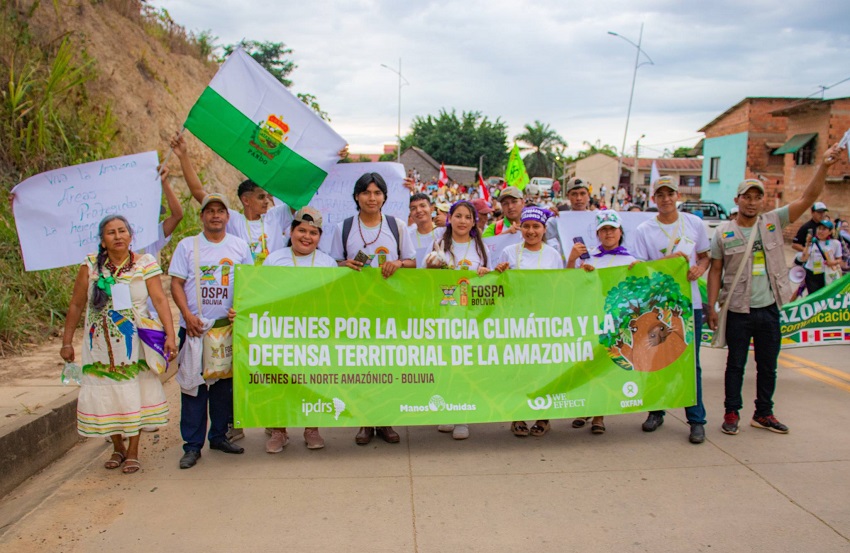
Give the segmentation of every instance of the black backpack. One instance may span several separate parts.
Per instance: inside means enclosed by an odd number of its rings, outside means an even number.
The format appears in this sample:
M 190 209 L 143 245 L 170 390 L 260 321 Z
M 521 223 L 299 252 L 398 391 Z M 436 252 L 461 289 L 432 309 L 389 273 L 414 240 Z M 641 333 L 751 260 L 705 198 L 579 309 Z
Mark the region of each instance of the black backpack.
M 351 231 L 354 217 L 349 217 L 343 221 L 342 236 L 342 242 L 344 259 L 348 260 L 347 247 L 347 241 Z M 401 259 L 400 241 L 399 230 L 397 223 L 396 218 L 392 216 L 386 216 L 388 227 L 396 242 L 397 246 L 397 257 Z

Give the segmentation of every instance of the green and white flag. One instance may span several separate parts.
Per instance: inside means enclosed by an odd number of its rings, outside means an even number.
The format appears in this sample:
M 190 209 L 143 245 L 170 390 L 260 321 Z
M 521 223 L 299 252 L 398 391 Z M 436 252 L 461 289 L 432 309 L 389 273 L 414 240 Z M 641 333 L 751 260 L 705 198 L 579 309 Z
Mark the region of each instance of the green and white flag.
M 529 177 L 520 154 L 518 146 L 515 143 L 510 154 L 507 166 L 505 179 L 508 186 L 514 186 L 522 191 L 529 182 Z
M 226 60 L 191 110 L 184 126 L 214 151 L 260 186 L 295 209 L 306 206 L 327 175 L 330 168 L 339 161 L 338 152 L 347 144 L 344 139 L 242 49 L 237 49 Z

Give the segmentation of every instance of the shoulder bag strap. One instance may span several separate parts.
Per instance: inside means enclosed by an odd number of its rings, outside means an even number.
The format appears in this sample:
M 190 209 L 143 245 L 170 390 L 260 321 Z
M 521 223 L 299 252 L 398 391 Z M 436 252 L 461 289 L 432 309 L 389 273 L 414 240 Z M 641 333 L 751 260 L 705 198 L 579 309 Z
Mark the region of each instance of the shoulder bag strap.
M 744 256 L 731 285 L 726 301 L 722 307 L 721 305 L 721 317 L 727 313 L 732 294 L 738 283 L 747 264 L 746 261 L 751 254 L 755 239 L 756 234 L 761 232 L 758 227 L 761 219 L 759 217 L 753 227 Z
M 342 234 L 342 239 L 343 255 L 345 260 L 349 259 L 348 258 L 347 251 L 347 241 L 350 234 L 353 223 L 353 217 L 349 217 L 343 221 Z
M 395 217 L 390 215 L 385 216 L 390 230 L 397 244 L 397 256 L 400 261 L 401 259 L 401 246 L 399 230 Z
M 202 308 L 200 286 L 199 250 L 200 246 L 200 235 L 196 235 L 194 238 L 194 273 L 195 289 L 198 313 L 197 314 L 198 318 L 202 316 Z

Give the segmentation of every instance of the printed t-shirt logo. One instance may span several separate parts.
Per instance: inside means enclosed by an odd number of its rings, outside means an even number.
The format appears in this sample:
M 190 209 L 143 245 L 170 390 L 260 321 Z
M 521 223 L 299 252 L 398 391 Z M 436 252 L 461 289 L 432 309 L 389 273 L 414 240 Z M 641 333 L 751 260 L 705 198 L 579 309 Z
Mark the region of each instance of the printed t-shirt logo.
M 379 266 L 383 266 L 387 259 L 387 256 L 389 252 L 388 248 L 382 246 L 375 249 L 375 254 L 378 258 L 378 262 Z

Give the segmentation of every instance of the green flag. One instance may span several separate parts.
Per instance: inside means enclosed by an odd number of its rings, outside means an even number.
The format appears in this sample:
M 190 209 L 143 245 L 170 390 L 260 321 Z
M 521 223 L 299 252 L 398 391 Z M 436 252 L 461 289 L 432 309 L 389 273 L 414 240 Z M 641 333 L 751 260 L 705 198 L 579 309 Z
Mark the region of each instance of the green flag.
M 530 180 L 520 154 L 519 149 L 515 143 L 510 155 L 506 171 L 505 179 L 508 186 L 514 186 L 523 191 Z

